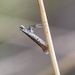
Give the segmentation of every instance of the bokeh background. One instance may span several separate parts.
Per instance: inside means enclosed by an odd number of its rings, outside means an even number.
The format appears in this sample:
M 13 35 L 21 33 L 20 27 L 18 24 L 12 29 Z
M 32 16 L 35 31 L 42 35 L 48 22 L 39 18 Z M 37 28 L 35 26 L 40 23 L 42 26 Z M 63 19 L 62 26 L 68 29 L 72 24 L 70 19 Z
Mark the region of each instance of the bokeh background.
M 49 55 L 45 55 L 40 47 L 36 44 L 28 37 L 19 30 L 19 26 L 22 25 L 23 25 L 26 27 L 33 24 L 41 23 L 40 14 L 40 12 L 38 6 L 37 0 L 0 0 L 0 75 L 54 75 L 54 73 Z M 58 62 L 61 74 L 62 75 L 75 75 L 75 0 L 44 0 L 44 2 L 48 19 L 49 24 L 52 36 L 54 46 L 56 55 Z M 43 29 L 34 29 L 35 33 L 39 36 L 44 40 L 45 40 L 45 38 L 44 34 Z

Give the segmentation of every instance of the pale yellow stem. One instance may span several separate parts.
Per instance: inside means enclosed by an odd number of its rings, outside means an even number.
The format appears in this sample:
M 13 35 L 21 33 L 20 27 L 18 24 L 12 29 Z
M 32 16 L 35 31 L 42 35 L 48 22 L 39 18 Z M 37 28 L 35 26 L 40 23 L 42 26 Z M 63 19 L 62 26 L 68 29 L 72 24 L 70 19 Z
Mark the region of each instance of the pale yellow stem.
M 45 10 L 43 0 L 38 0 L 38 4 L 40 9 L 41 18 L 43 26 L 44 26 L 44 30 L 46 38 L 47 44 L 48 44 L 48 48 L 50 56 L 52 63 L 54 69 L 55 75 L 60 75 L 60 74 L 57 62 L 55 53 L 52 41 L 51 34 L 50 32 L 48 23 Z

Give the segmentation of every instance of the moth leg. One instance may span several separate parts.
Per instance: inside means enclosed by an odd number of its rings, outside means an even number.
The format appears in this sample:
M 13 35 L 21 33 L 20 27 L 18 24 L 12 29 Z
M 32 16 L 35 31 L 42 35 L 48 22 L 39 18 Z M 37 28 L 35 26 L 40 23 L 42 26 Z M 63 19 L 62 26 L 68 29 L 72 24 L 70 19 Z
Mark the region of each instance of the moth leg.
M 29 30 L 32 30 L 34 28 L 43 28 L 43 25 L 41 24 L 34 24 L 36 25 L 31 25 L 29 26 Z
M 38 24 L 34 25 L 34 28 L 43 28 L 43 25 L 41 24 Z

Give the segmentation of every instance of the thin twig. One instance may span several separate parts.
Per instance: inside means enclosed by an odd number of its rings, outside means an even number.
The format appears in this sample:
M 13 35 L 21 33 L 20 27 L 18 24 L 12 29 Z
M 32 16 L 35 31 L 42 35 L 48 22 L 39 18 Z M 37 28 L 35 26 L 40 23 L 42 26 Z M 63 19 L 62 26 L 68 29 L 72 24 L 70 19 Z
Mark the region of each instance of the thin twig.
M 44 27 L 45 37 L 46 35 L 46 40 L 48 45 L 48 49 L 50 54 L 50 56 L 52 63 L 54 69 L 55 75 L 60 75 L 60 74 L 58 66 L 56 57 L 53 45 L 51 36 L 48 23 L 45 10 L 43 0 L 38 0 L 38 2 L 40 10 L 41 17 L 42 23 Z

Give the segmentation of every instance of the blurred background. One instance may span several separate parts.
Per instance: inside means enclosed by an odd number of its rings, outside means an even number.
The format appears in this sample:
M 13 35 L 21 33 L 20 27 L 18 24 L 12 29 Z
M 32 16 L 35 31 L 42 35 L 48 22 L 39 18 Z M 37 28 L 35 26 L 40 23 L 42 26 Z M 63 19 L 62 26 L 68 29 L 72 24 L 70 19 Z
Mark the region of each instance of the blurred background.
M 27 27 L 34 24 L 41 23 L 40 12 L 38 6 L 37 0 L 0 0 L 0 75 L 54 75 L 54 73 L 50 57 L 49 55 L 45 55 L 40 47 L 35 43 L 28 37 L 19 30 L 19 26 L 22 25 L 23 25 L 26 27 Z M 61 74 L 62 75 L 75 75 L 75 0 L 44 0 L 44 2 L 48 19 L 49 24 L 51 32 L 56 55 L 58 62 Z M 39 36 L 44 40 L 45 40 L 45 38 L 44 34 L 43 29 L 34 29 L 35 33 Z

